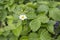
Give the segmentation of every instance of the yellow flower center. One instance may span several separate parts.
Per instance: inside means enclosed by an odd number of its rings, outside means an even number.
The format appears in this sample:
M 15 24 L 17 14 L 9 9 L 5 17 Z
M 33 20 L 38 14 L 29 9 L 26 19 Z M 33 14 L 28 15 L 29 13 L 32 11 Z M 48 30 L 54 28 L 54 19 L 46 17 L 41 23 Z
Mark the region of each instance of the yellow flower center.
M 24 16 L 21 17 L 24 18 Z

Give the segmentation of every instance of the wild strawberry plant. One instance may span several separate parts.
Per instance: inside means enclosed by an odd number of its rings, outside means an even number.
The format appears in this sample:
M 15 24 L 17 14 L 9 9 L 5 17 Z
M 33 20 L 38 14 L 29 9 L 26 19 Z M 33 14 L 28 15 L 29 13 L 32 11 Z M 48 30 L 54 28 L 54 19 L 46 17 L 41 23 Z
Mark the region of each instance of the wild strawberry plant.
M 0 0 L 0 40 L 60 40 L 60 2 L 48 0 Z

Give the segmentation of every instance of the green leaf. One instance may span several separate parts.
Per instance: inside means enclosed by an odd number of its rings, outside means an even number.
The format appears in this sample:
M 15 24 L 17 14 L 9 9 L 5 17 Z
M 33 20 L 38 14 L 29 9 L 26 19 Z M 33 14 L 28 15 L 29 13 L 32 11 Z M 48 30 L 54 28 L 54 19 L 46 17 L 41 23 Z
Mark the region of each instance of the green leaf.
M 38 31 L 38 32 L 39 37 L 41 33 L 44 29 L 44 28 L 40 28 Z
M 47 28 L 49 32 L 53 33 L 54 34 L 55 34 L 54 30 L 54 26 L 50 25 L 47 27 Z
M 41 2 L 42 1 L 42 2 L 46 1 L 50 1 L 51 0 L 37 0 L 37 2 Z
M 33 8 L 37 8 L 37 3 L 34 3 L 30 2 L 26 4 L 27 6 Z
M 53 8 L 49 10 L 49 17 L 55 20 L 56 21 L 60 21 L 60 10 L 57 8 Z
M 48 23 L 47 30 L 53 34 L 55 34 L 54 29 L 54 27 L 55 21 L 50 20 Z
M 5 4 L 10 0 L 2 0 L 4 1 L 0 0 L 0 4 Z
M 13 34 L 9 34 L 8 39 L 11 40 L 18 40 L 18 37 L 14 36 Z
M 7 40 L 7 38 L 3 36 L 0 36 L 0 40 Z
M 48 23 L 49 19 L 46 15 L 39 15 L 38 18 L 42 23 Z
M 7 7 L 9 12 L 13 12 L 16 6 L 16 4 L 15 4 L 10 7 L 7 5 L 5 5 L 5 9 Z
M 30 33 L 29 36 L 29 40 L 39 40 L 38 35 L 37 33 Z
M 23 28 L 21 29 L 23 29 L 21 33 L 21 35 L 29 35 L 27 34 L 31 31 L 29 26 L 23 26 Z
M 57 39 L 55 40 L 60 40 L 60 34 Z
M 24 0 L 15 0 L 16 3 L 23 4 Z
M 25 15 L 29 18 L 27 19 L 35 19 L 36 17 L 36 13 L 29 13 Z
M 24 0 L 19 0 L 19 2 L 20 4 L 24 2 Z
M 10 5 L 12 5 L 14 2 L 14 0 L 4 0 L 4 3 Z
M 31 30 L 35 32 L 36 31 L 40 28 L 41 24 L 41 22 L 37 19 L 35 19 L 31 21 L 29 25 L 31 29 Z
M 11 24 L 9 26 L 5 26 L 4 29 L 5 31 L 9 31 L 15 29 L 16 28 L 15 25 Z
M 40 34 L 40 40 L 52 40 L 51 36 L 45 28 Z
M 34 13 L 36 11 L 34 9 L 30 7 L 26 7 L 24 11 L 26 11 L 24 12 L 28 14 L 29 13 Z
M 37 0 L 30 0 L 28 1 L 34 2 Z
M 2 35 L 4 31 L 4 29 L 2 28 L 0 28 L 0 35 Z
M 49 5 L 50 8 L 53 8 L 57 6 L 57 3 L 53 1 L 50 1 L 48 5 Z
M 13 18 L 14 20 L 13 16 L 9 15 L 8 17 L 7 15 L 8 22 L 7 20 L 8 25 L 12 24 L 13 22 Z
M 47 13 L 49 9 L 50 8 L 46 5 L 41 5 L 37 8 L 37 12 L 41 14 L 42 13 L 47 14 Z
M 16 29 L 12 30 L 13 34 L 18 37 L 21 33 L 22 31 L 22 26 L 18 26 Z
M 7 15 L 6 9 L 5 11 L 4 9 L 0 11 L 0 21 L 6 20 L 5 19 Z M 4 15 L 3 16 L 3 14 L 4 14 Z
M 28 36 L 23 36 L 19 39 L 22 40 L 28 40 Z
M 9 35 L 10 31 L 4 31 L 3 34 L 3 36 L 7 37 Z
M 26 12 L 26 17 L 27 15 L 28 19 L 32 19 L 36 18 L 36 14 L 34 9 L 30 7 L 27 7 L 24 11 L 25 14 Z
M 23 4 L 20 5 L 16 5 L 15 10 L 14 8 L 13 12 L 19 15 L 25 12 L 22 10 L 25 10 L 27 6 Z
M 13 17 L 15 21 L 19 20 L 20 22 L 19 18 L 19 15 L 15 14 L 13 14 Z

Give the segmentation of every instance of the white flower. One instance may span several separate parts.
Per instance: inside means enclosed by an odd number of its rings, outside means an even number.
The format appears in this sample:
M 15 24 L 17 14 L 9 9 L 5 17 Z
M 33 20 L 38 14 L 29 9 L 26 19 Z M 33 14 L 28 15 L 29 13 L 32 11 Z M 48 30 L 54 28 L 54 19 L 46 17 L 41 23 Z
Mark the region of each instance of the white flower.
M 19 16 L 19 19 L 23 20 L 27 19 L 27 16 L 22 14 L 22 15 Z

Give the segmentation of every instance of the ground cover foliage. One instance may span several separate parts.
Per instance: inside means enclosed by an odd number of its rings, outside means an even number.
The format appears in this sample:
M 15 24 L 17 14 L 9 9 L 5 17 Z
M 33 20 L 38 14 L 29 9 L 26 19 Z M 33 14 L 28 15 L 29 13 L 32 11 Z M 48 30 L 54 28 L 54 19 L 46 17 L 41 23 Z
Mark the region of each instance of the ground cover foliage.
M 59 0 L 0 0 L 0 40 L 60 40 L 60 4 Z M 18 17 L 21 15 L 25 15 L 26 17 L 26 19 L 22 19 Z M 23 16 L 22 18 L 24 18 Z

